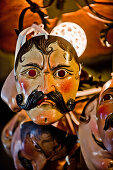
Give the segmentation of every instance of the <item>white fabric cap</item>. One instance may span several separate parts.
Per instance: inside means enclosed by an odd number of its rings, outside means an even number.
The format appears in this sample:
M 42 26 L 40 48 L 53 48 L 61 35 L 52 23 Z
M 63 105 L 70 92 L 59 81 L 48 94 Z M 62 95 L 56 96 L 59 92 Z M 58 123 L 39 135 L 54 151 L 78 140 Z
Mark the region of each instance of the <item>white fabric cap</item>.
M 65 39 L 71 43 L 75 49 L 77 53 L 78 57 L 80 57 L 82 55 L 86 48 L 87 44 L 87 38 L 85 33 L 83 29 L 78 25 L 72 22 L 64 22 L 55 27 L 54 28 L 51 32 L 50 34 L 53 35 L 59 36 Z

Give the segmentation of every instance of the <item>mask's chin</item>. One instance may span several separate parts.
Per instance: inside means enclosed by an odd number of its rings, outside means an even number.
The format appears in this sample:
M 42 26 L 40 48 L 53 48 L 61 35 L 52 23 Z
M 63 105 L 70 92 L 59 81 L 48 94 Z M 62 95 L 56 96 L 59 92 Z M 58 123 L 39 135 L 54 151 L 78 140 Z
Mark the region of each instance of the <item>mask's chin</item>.
M 42 106 L 38 106 L 38 108 L 31 109 L 30 111 L 27 111 L 27 113 L 33 122 L 39 125 L 48 125 L 53 123 L 57 121 L 65 115 L 63 114 L 55 108 L 50 105 L 49 106 L 46 104 Z

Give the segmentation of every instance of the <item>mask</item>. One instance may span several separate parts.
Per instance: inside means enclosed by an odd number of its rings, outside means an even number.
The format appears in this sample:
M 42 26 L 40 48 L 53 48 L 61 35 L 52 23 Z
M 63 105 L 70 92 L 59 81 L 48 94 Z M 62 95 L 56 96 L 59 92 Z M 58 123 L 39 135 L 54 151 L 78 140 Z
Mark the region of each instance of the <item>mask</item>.
M 45 125 L 53 123 L 62 118 L 65 114 L 74 109 L 75 103 L 74 99 L 75 99 L 79 84 L 79 66 L 76 52 L 72 45 L 69 42 L 62 38 L 57 36 L 49 35 L 46 38 L 45 35 L 39 35 L 32 38 L 27 41 L 20 49 L 17 55 L 15 62 L 15 71 L 16 85 L 18 93 L 17 98 L 17 103 L 19 107 L 25 110 L 31 119 L 33 121 L 37 124 L 41 125 Z
M 22 127 L 17 129 L 15 134 L 14 135 L 12 143 L 12 153 L 16 169 L 35 169 L 39 170 L 44 169 L 53 169 L 53 166 L 56 170 L 58 166 L 62 166 L 61 167 L 62 170 L 65 163 L 66 163 L 65 158 L 70 152 L 75 144 L 77 137 L 73 135 L 70 135 L 66 136 L 66 132 L 60 130 L 50 125 L 46 126 L 37 125 L 31 121 L 22 124 L 21 126 Z M 73 166 L 76 163 L 72 161 Z M 62 163 L 62 164 L 59 163 L 63 162 Z
M 113 154 L 113 79 L 110 80 L 106 83 L 105 84 L 103 87 L 99 97 L 99 104 L 97 109 L 98 125 L 99 130 L 100 134 L 100 135 L 105 146 L 110 153 Z

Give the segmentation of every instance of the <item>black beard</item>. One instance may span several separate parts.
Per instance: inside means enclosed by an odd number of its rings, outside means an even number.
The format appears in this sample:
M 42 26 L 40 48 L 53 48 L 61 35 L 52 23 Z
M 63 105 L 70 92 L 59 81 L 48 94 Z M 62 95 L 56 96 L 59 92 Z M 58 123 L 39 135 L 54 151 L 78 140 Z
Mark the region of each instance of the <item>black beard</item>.
M 74 99 L 70 99 L 67 101 L 67 105 L 65 102 L 63 98 L 61 93 L 59 91 L 55 90 L 56 91 L 51 91 L 51 92 L 45 95 L 42 91 L 41 91 L 34 90 L 28 97 L 25 104 L 23 105 L 22 106 L 23 98 L 22 94 L 18 94 L 16 97 L 16 99 L 18 106 L 22 109 L 27 110 L 27 111 L 32 109 L 36 107 L 37 106 L 39 101 L 42 100 L 42 102 L 44 98 L 46 95 L 48 99 L 52 101 L 56 104 L 56 108 L 62 113 L 66 113 L 73 110 L 75 106 L 75 101 Z
M 113 127 L 113 113 L 109 115 L 108 115 L 105 121 L 104 129 L 105 131 L 109 129 L 109 127 Z

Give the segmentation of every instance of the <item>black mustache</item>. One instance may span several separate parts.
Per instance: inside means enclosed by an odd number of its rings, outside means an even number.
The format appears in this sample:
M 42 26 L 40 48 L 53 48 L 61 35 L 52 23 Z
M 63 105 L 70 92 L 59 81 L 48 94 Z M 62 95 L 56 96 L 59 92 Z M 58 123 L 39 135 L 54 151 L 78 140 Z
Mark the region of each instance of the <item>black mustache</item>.
M 105 131 L 109 129 L 109 127 L 113 127 L 113 113 L 109 115 L 108 115 L 105 121 L 104 129 Z
M 61 93 L 59 91 L 55 90 L 56 91 L 51 91 L 51 92 L 45 95 L 42 91 L 40 91 L 34 90 L 28 97 L 25 104 L 23 105 L 22 106 L 23 98 L 22 94 L 18 94 L 16 97 L 16 99 L 18 106 L 22 109 L 26 110 L 30 110 L 34 108 L 38 105 L 38 101 L 42 100 L 46 95 L 47 97 L 47 98 L 55 103 L 57 108 L 61 113 L 65 113 L 73 110 L 75 106 L 75 101 L 74 99 L 70 99 L 67 101 L 67 105 L 65 102 L 63 98 Z
M 40 91 L 34 90 L 28 97 L 26 102 L 24 105 L 20 104 L 23 102 L 23 95 L 22 94 L 18 94 L 16 97 L 16 99 L 18 106 L 22 109 L 26 110 L 30 110 L 35 107 L 37 106 L 37 102 L 43 98 L 44 96 L 42 92 Z

